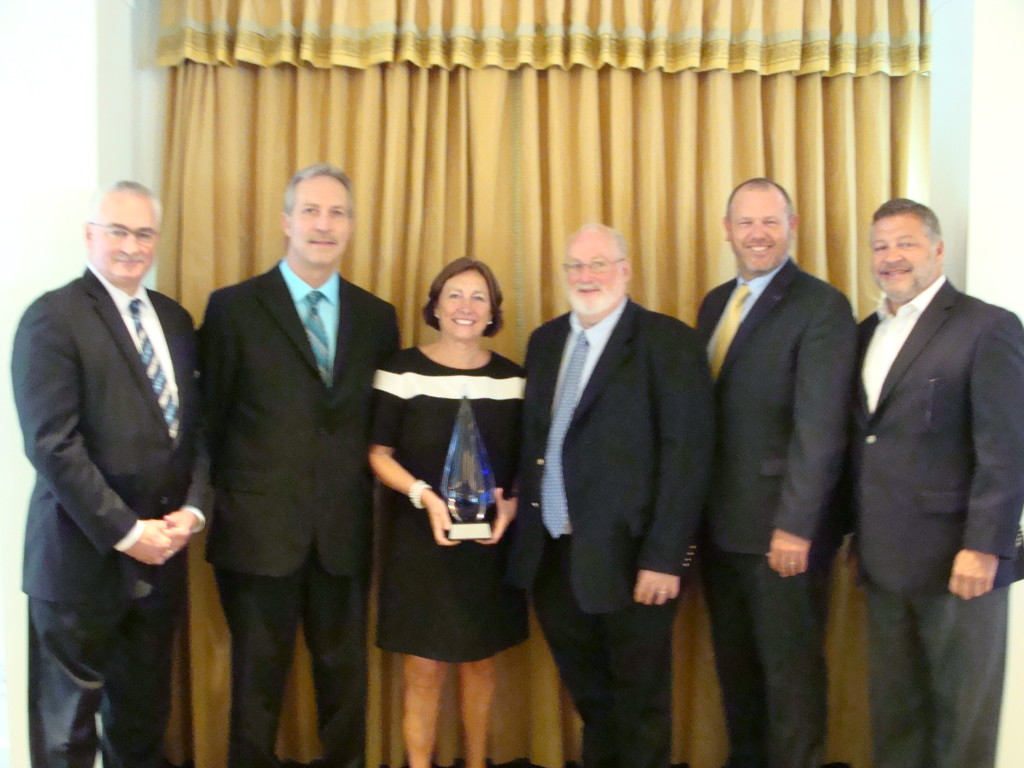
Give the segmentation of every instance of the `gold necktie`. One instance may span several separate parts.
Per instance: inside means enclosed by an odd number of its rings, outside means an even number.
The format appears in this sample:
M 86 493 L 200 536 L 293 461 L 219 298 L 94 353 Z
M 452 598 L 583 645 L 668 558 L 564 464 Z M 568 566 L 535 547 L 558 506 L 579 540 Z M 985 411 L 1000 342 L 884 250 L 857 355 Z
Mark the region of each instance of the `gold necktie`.
M 749 286 L 741 283 L 735 291 L 719 325 L 711 358 L 711 369 L 713 377 L 717 379 L 728 350 L 739 327 L 744 302 L 750 292 Z

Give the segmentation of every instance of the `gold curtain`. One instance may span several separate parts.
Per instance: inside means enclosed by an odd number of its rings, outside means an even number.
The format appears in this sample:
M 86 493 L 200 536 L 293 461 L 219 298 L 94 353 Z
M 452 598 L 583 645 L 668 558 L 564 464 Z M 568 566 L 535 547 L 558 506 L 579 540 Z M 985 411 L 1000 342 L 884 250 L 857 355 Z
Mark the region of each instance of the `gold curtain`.
M 172 67 L 188 60 L 210 64 L 250 63 L 265 67 L 283 63 L 363 68 L 405 61 L 419 67 L 567 68 L 576 65 L 676 72 L 687 69 L 710 70 L 844 74 L 868 74 L 879 71 L 898 76 L 928 69 L 924 5 L 920 0 L 374 0 L 370 2 L 330 0 L 164 0 L 158 62 Z
M 875 206 L 895 194 L 919 194 L 926 190 L 928 78 L 919 71 L 928 47 L 905 42 L 923 34 L 918 0 L 662 2 L 374 2 L 193 0 L 164 3 L 162 55 L 170 68 L 163 196 L 165 205 L 159 284 L 200 319 L 210 291 L 268 269 L 284 252 L 279 216 L 284 185 L 295 169 L 322 159 L 345 167 L 356 183 L 357 230 L 342 268 L 344 275 L 397 306 L 405 346 L 431 337 L 417 316 L 430 280 L 445 262 L 467 254 L 493 266 L 506 294 L 507 329 L 493 340 L 494 349 L 520 360 L 531 329 L 564 310 L 560 266 L 565 238 L 585 221 L 601 220 L 625 233 L 635 268 L 631 293 L 639 302 L 692 323 L 704 292 L 733 275 L 734 261 L 720 228 L 725 199 L 734 184 L 753 175 L 770 175 L 791 190 L 801 221 L 794 255 L 802 267 L 843 289 L 863 316 L 878 297 L 866 269 L 865 227 Z M 208 768 L 224 765 L 230 670 L 229 638 L 199 540 L 192 546 L 189 620 L 181 654 L 170 757 Z M 499 656 L 499 691 L 492 724 L 491 757 L 499 763 L 521 758 L 552 768 L 579 757 L 579 725 L 537 626 L 528 642 Z M 705 614 L 698 587 L 691 581 L 679 607 L 674 673 L 675 735 L 672 759 L 699 768 L 716 768 L 725 761 L 724 732 Z M 828 641 L 831 680 L 829 759 L 870 765 L 864 674 L 863 604 L 846 567 L 837 568 Z M 400 726 L 400 663 L 374 648 L 370 660 L 368 764 L 404 765 Z M 278 750 L 282 756 L 306 761 L 318 753 L 308 659 L 300 647 L 285 706 Z M 436 762 L 449 766 L 459 755 L 457 707 L 447 690 Z M 695 63 L 685 63 L 686 29 L 702 36 Z M 830 30 L 824 55 L 813 29 Z M 799 40 L 784 60 L 779 44 Z M 665 19 L 660 37 L 648 31 Z

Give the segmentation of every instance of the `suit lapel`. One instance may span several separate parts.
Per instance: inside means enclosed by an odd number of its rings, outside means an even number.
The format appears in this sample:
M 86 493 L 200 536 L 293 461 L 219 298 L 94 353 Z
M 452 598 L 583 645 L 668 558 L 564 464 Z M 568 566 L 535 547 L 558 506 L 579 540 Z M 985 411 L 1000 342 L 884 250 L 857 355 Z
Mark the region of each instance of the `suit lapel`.
M 698 325 L 698 330 L 700 334 L 703 346 L 707 347 L 714 332 L 728 303 L 728 300 L 736 286 L 738 280 L 734 279 L 711 292 L 705 300 L 706 304 L 701 310 Z
M 545 394 L 546 402 L 541 411 L 544 417 L 544 423 L 549 426 L 551 420 L 558 383 L 558 378 L 567 338 L 570 332 L 569 315 L 564 315 L 553 329 L 551 338 L 544 344 L 528 372 L 528 378 L 532 378 L 539 383 L 539 390 Z
M 794 262 L 789 258 L 783 266 L 762 292 L 741 323 L 726 354 L 718 379 L 723 378 L 744 345 L 749 339 L 762 320 L 770 314 L 783 299 L 798 270 Z
M 87 293 L 94 302 L 95 310 L 114 341 L 131 374 L 132 379 L 153 414 L 158 417 L 161 423 L 165 423 L 150 381 L 144 367 L 138 350 L 113 299 L 107 290 L 91 271 L 87 270 L 83 279 L 83 284 Z
M 350 284 L 339 276 L 338 307 L 338 325 L 336 337 L 336 346 L 334 358 L 333 381 L 336 390 L 343 379 L 344 371 L 352 338 L 352 309 L 350 297 Z
M 926 308 L 897 355 L 884 381 L 875 414 L 878 415 L 895 386 L 906 374 L 908 370 L 933 337 L 951 315 L 950 311 L 956 302 L 958 292 L 947 281 Z
M 868 347 L 880 320 L 876 312 L 872 312 L 860 325 L 858 329 L 858 344 L 856 374 L 857 378 L 856 387 L 859 407 L 857 413 L 859 422 L 866 423 L 869 418 L 867 395 L 863 383 L 863 367 Z
M 583 391 L 573 415 L 573 423 L 578 422 L 594 402 L 608 378 L 621 362 L 631 354 L 636 319 L 640 310 L 639 306 L 628 299 L 627 304 L 606 345 Z
M 279 268 L 276 266 L 261 277 L 258 287 L 258 298 L 281 329 L 288 340 L 293 344 L 312 372 L 320 381 L 320 376 L 312 350 L 301 319 Z
M 194 361 L 187 345 L 192 344 L 192 340 L 179 333 L 174 320 L 166 311 L 164 302 L 159 300 L 150 292 L 150 299 L 156 313 L 162 329 L 171 359 L 178 395 L 178 406 L 181 413 L 180 421 L 184 424 L 184 417 L 195 406 L 191 397 L 194 389 L 190 384 L 195 376 Z

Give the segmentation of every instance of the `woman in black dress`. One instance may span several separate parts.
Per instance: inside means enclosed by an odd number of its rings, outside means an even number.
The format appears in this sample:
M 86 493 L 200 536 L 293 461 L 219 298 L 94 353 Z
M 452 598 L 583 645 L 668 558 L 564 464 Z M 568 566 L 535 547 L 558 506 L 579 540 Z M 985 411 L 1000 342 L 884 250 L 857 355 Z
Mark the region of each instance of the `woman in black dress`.
M 399 352 L 378 372 L 374 381 L 376 404 L 369 460 L 376 475 L 388 489 L 379 603 L 378 645 L 385 650 L 403 654 L 403 730 L 410 768 L 431 768 L 441 689 L 450 663 L 458 665 L 466 768 L 486 768 L 488 717 L 495 688 L 493 655 L 526 639 L 527 623 L 524 594 L 502 583 L 505 561 L 504 533 L 516 514 L 515 500 L 504 495 L 514 477 L 524 372 L 518 365 L 482 347 L 482 337 L 494 335 L 501 327 L 501 292 L 491 270 L 484 263 L 463 257 L 446 266 L 433 281 L 423 313 L 427 324 L 441 331 L 437 341 Z M 439 487 L 458 408 L 463 397 L 468 397 L 492 467 L 497 488 L 492 538 L 482 541 L 453 542 L 446 537 L 452 521 L 446 504 L 434 489 Z

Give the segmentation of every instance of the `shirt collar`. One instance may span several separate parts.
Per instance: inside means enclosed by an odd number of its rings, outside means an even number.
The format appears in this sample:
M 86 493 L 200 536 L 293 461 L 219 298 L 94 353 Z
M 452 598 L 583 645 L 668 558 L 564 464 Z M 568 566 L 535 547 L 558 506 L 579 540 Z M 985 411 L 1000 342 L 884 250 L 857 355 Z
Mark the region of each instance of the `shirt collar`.
M 299 304 L 304 301 L 307 295 L 314 290 L 319 291 L 331 305 L 337 306 L 339 302 L 340 279 L 338 273 L 333 273 L 327 281 L 318 288 L 314 288 L 307 283 L 294 272 L 283 258 L 278 265 L 294 303 Z
M 919 313 L 925 310 L 946 281 L 945 274 L 941 276 L 912 300 L 898 309 L 896 313 L 890 313 L 884 292 L 881 298 L 876 312 L 880 321 L 897 316 L 901 313 Z
M 120 288 L 114 285 L 99 272 L 91 263 L 87 263 L 87 267 L 98 279 L 111 297 L 119 311 L 123 314 L 128 314 L 130 311 L 130 304 L 132 300 L 139 299 L 144 306 L 151 309 L 152 305 L 145 287 L 140 283 L 134 294 L 129 294 Z
M 776 275 L 786 264 L 790 259 L 789 255 L 774 269 L 770 272 L 751 279 L 747 280 L 738 275 L 737 278 L 737 284 L 745 284 L 749 286 L 752 294 L 760 294 Z

